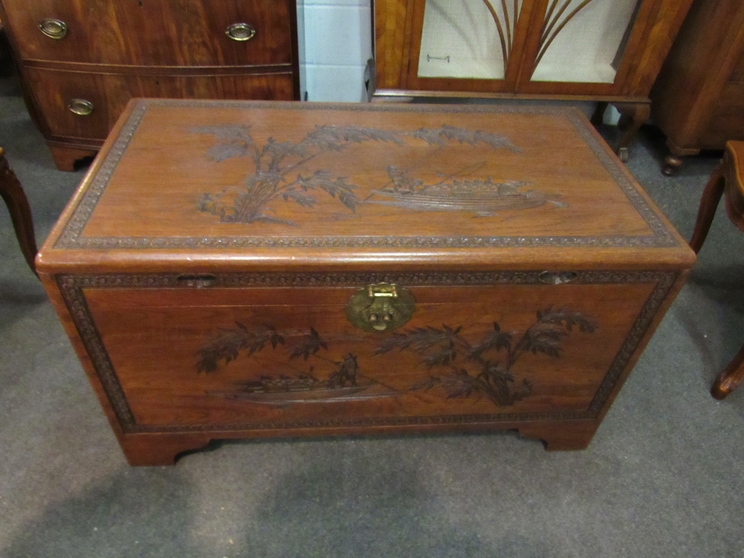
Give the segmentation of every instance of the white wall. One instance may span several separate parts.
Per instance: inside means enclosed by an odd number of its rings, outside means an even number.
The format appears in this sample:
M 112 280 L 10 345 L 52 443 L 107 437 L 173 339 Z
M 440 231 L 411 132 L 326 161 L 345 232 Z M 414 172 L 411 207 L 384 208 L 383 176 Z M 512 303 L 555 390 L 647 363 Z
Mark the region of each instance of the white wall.
M 372 56 L 371 0 L 297 0 L 302 96 L 310 101 L 360 102 L 366 99 L 364 84 L 364 73 L 367 62 Z

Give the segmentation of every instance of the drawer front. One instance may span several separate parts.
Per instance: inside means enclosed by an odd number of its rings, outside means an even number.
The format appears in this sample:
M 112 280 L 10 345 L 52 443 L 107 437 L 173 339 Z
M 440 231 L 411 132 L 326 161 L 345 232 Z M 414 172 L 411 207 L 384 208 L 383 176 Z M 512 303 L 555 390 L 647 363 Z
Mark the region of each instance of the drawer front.
M 155 65 L 168 66 L 228 66 L 292 64 L 292 30 L 291 19 L 295 15 L 287 0 L 35 0 L 2 0 L 20 56 L 25 59 L 103 64 Z M 231 34 L 235 39 L 245 39 L 253 28 L 255 34 L 248 40 L 234 40 L 225 32 L 236 23 Z M 39 29 L 41 24 L 55 38 L 45 34 Z
M 401 285 L 410 280 L 408 289 L 415 302 L 411 320 L 392 331 L 368 332 L 347 319 L 347 303 L 372 276 L 320 275 L 140 276 L 57 277 L 59 286 L 124 432 L 232 429 L 255 430 L 442 423 L 462 424 L 509 421 L 589 419 L 600 415 L 674 281 L 677 274 L 633 273 L 579 273 L 573 282 L 557 286 L 544 284 L 540 273 L 406 274 L 384 277 Z
M 737 82 L 732 80 L 727 83 L 720 95 L 703 134 L 701 136 L 699 147 L 703 149 L 723 149 L 728 140 L 744 140 L 744 78 Z
M 699 141 L 699 147 L 703 149 L 723 149 L 728 140 L 744 140 L 744 56 L 742 56 L 729 77 L 728 81 L 723 88 L 709 118 L 708 123 Z
M 195 76 L 163 75 L 94 74 L 26 68 L 26 77 L 50 133 L 55 137 L 105 139 L 129 100 L 135 97 L 209 99 L 248 99 L 293 100 L 293 78 L 292 73 L 256 75 L 199 75 Z
M 744 53 L 742 53 L 740 59 L 736 65 L 729 79 L 730 83 L 744 84 Z

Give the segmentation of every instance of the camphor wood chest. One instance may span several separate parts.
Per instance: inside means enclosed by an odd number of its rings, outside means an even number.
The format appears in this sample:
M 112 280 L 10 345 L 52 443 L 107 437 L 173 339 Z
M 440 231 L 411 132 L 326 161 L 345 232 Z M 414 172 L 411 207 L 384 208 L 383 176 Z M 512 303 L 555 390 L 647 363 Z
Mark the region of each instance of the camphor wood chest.
M 131 465 L 171 464 L 177 454 L 220 438 L 505 429 L 543 440 L 549 449 L 584 449 L 695 259 L 691 251 L 577 110 L 533 107 L 334 105 L 295 103 L 142 100 L 131 103 L 40 253 L 37 267 Z

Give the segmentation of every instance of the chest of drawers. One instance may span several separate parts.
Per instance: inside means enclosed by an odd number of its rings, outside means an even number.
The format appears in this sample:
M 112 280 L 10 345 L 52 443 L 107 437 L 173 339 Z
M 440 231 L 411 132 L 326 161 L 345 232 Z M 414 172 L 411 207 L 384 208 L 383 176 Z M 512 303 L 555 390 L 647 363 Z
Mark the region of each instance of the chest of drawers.
M 299 98 L 299 80 L 295 2 L 291 0 L 41 0 L 30 2 L 23 0 L 1 0 L 0 10 L 20 72 L 28 105 L 35 121 L 45 137 L 59 168 L 71 170 L 80 158 L 95 154 L 131 97 L 214 99 L 251 99 L 290 100 Z
M 697 155 L 703 149 L 723 150 L 727 140 L 744 140 L 744 3 L 738 0 L 698 0 L 694 4 L 673 46 L 651 93 L 654 123 L 664 132 L 671 155 L 666 157 L 663 172 L 670 176 L 682 163 L 682 157 Z

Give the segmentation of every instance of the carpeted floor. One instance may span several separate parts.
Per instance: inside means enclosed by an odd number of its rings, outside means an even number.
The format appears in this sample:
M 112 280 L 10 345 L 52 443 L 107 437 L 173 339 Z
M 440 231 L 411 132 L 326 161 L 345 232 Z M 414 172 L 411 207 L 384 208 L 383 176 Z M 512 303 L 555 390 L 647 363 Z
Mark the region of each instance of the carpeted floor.
M 21 258 L 6 211 L 0 209 L 0 554 L 4 558 L 55 557 L 261 557 L 265 556 L 376 557 L 728 557 L 744 556 L 744 388 L 718 403 L 707 394 L 711 381 L 744 342 L 744 237 L 720 211 L 689 284 L 677 299 L 586 452 L 546 453 L 540 444 L 510 434 L 268 441 L 225 443 L 216 451 L 188 455 L 171 468 L 130 468 L 125 461 L 44 292 Z M 43 240 L 83 174 L 57 172 L 41 136 L 29 120 L 14 80 L 0 77 L 0 143 L 26 189 L 34 214 L 39 241 Z M 645 128 L 633 146 L 629 167 L 685 237 L 689 237 L 702 188 L 717 159 L 713 156 L 690 160 L 676 177 L 664 178 L 659 171 L 664 139 Z

